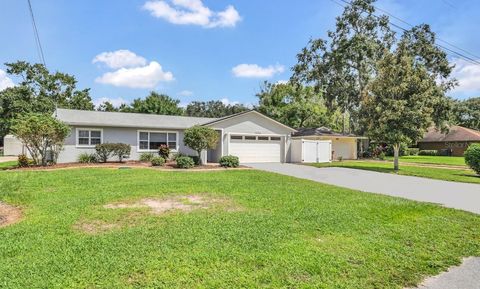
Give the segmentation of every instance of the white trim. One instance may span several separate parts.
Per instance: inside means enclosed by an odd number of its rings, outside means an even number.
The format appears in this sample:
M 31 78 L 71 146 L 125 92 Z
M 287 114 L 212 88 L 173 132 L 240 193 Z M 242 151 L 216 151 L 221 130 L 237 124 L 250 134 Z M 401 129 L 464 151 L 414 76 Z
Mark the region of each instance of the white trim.
M 255 133 L 246 133 L 242 132 L 244 133 L 229 132 L 229 134 L 234 135 L 251 136 L 272 136 L 281 137 L 285 135 L 279 134 L 271 134 Z
M 179 150 L 179 131 L 167 130 L 157 131 L 159 130 L 146 130 L 140 129 L 138 130 L 137 131 L 137 152 L 155 152 L 158 150 L 154 149 L 140 149 L 140 132 L 144 132 L 148 133 L 148 143 L 150 143 L 150 133 L 165 133 L 167 134 L 167 138 L 166 140 L 168 146 L 168 134 L 171 133 L 169 134 L 175 133 L 176 135 L 176 145 L 175 149 L 171 149 L 172 152 L 178 152 Z
M 75 144 L 76 148 L 95 148 L 95 145 L 85 145 L 79 144 L 79 132 L 80 130 L 84 130 L 89 131 L 89 142 L 91 142 L 91 131 L 100 131 L 101 133 L 100 140 L 101 138 L 100 143 L 103 144 L 104 136 L 103 128 L 96 128 L 80 127 L 76 127 L 75 140 Z

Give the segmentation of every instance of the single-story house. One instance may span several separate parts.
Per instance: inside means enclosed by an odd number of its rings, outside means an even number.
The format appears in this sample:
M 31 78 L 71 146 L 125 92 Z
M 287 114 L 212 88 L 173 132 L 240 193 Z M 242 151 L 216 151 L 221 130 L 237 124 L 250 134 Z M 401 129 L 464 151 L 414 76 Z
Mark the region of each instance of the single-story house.
M 106 143 L 125 143 L 131 145 L 132 149 L 129 160 L 139 160 L 141 153 L 158 152 L 159 145 L 168 145 L 172 152 L 190 155 L 197 154 L 183 143 L 184 129 L 197 125 L 207 126 L 217 131 L 219 136 L 219 141 L 216 148 L 204 152 L 201 157 L 205 162 L 218 162 L 221 157 L 227 155 L 238 156 L 241 163 L 256 162 L 327 162 L 337 159 L 357 159 L 357 136 L 334 133 L 324 128 L 313 130 L 296 130 L 253 110 L 243 112 L 220 118 L 207 118 L 149 114 L 114 112 L 89 111 L 65 109 L 57 109 L 54 116 L 71 127 L 71 132 L 65 141 L 64 147 L 58 158 L 59 163 L 77 162 L 80 154 L 85 153 L 95 153 L 95 144 Z M 16 155 L 27 152 L 21 141 L 10 135 L 5 137 L 4 155 Z
M 475 130 L 467 128 L 460 126 L 451 126 L 448 132 L 444 133 L 432 127 L 427 132 L 424 136 L 423 139 L 417 142 L 419 150 L 433 150 L 444 151 L 448 154 L 454 156 L 463 156 L 465 151 L 471 143 L 480 143 L 480 131 Z
M 364 149 L 362 148 L 363 142 L 360 140 L 365 140 L 365 137 L 357 136 L 353 134 L 336 132 L 328 128 L 324 127 L 317 128 L 308 128 L 298 129 L 296 132 L 292 133 L 292 140 L 317 141 L 331 141 L 331 160 L 349 160 L 358 158 L 358 151 Z M 321 146 L 321 143 L 316 144 Z

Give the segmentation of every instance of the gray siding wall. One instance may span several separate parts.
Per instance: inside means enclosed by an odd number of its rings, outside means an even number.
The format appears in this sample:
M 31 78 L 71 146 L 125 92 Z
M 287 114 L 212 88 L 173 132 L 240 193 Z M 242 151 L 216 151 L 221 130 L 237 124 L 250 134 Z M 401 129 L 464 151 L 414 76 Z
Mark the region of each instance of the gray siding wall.
M 138 143 L 137 138 L 138 130 L 151 131 L 156 131 L 151 129 L 133 128 L 102 127 L 101 127 L 72 127 L 70 135 L 65 141 L 64 150 L 60 153 L 58 163 L 75 162 L 78 160 L 78 156 L 82 153 L 96 153 L 94 148 L 77 147 L 76 142 L 76 129 L 78 128 L 103 129 L 103 143 L 125 143 L 131 145 L 132 148 L 129 160 L 138 160 L 142 152 L 138 152 Z M 197 155 L 194 151 L 184 145 L 183 140 L 184 130 L 159 130 L 157 131 L 174 132 L 178 132 L 177 146 L 179 147 L 178 152 L 189 155 Z

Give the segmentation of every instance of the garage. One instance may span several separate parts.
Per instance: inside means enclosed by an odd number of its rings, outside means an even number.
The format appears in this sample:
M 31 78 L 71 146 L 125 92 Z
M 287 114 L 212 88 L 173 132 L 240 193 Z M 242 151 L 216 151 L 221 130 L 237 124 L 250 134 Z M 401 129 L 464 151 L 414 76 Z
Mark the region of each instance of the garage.
M 259 162 L 281 162 L 282 158 L 282 138 L 279 136 L 253 135 L 249 135 L 231 134 L 229 142 L 229 154 L 239 157 L 240 163 Z
M 319 140 L 297 139 L 292 140 L 291 149 L 292 147 L 291 161 L 295 163 L 317 163 L 330 162 L 332 159 L 332 142 L 329 140 Z

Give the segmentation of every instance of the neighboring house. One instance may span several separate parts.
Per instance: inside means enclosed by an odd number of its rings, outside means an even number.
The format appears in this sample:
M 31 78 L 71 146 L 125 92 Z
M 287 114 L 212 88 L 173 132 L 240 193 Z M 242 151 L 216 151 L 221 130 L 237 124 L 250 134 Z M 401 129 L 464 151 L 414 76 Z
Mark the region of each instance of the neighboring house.
M 331 129 L 324 127 L 318 128 L 308 128 L 300 129 L 292 134 L 292 139 L 297 140 L 299 139 L 313 141 L 331 141 L 331 160 L 348 159 L 357 159 L 358 155 L 358 149 L 362 150 L 361 146 L 363 142 L 359 140 L 364 140 L 367 138 L 358 136 L 351 134 L 346 134 L 332 131 Z M 321 145 L 320 143 L 317 145 Z
M 65 141 L 64 149 L 59 156 L 58 163 L 76 162 L 80 153 L 95 153 L 95 144 L 104 143 L 125 143 L 132 146 L 129 160 L 138 160 L 141 154 L 145 152 L 158 152 L 159 145 L 168 145 L 174 153 L 180 153 L 188 155 L 195 155 L 197 154 L 183 143 L 184 130 L 197 124 L 213 128 L 219 133 L 219 141 L 216 148 L 205 153 L 201 158 L 209 162 L 218 162 L 221 156 L 228 155 L 234 155 L 239 157 L 241 162 L 289 162 L 290 135 L 295 130 L 255 111 L 248 111 L 217 119 L 179 116 L 114 112 L 84 111 L 80 110 L 58 109 L 55 114 L 57 118 L 71 127 L 71 132 Z M 9 136 L 5 138 L 15 147 L 6 147 L 5 151 L 18 153 L 24 151 L 21 143 Z
M 480 143 L 480 131 L 475 130 L 459 126 L 451 126 L 446 134 L 439 131 L 434 128 L 430 128 L 427 132 L 422 140 L 418 141 L 418 146 L 420 150 L 433 150 L 444 151 L 446 154 L 454 156 L 463 156 L 465 151 L 471 143 Z

